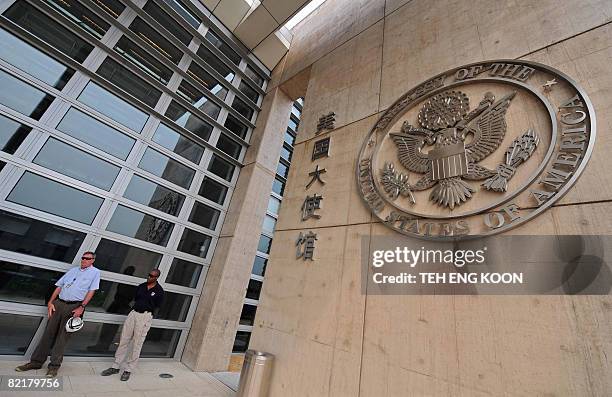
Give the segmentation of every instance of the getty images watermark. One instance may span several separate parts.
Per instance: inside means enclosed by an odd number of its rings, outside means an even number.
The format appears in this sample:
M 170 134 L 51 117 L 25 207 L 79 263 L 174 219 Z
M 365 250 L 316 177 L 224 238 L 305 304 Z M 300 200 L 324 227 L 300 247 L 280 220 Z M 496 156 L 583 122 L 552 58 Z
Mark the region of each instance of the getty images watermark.
M 363 256 L 362 271 L 362 292 L 370 294 L 596 294 L 609 294 L 612 283 L 612 273 L 604 258 L 612 256 L 612 236 L 495 236 L 484 239 L 449 242 L 427 242 L 399 237 L 374 237 L 364 240 L 361 247 L 369 254 Z
M 372 252 L 372 267 L 380 268 L 389 263 L 402 264 L 414 269 L 418 264 L 422 265 L 429 264 L 446 264 L 461 268 L 467 265 L 478 264 L 484 264 L 487 247 L 477 250 L 426 249 L 422 246 L 418 249 L 412 249 L 405 246 L 395 248 L 395 250 L 376 250 Z M 518 283 L 523 283 L 524 276 L 523 272 L 471 272 L 467 273 L 457 272 L 426 272 L 420 271 L 416 273 L 402 272 L 396 275 L 386 275 L 382 271 L 378 271 L 373 274 L 373 282 L 378 284 L 383 283 L 403 283 L 414 284 L 419 282 L 423 284 L 438 284 L 477 283 L 496 284 L 503 283 L 507 284 Z

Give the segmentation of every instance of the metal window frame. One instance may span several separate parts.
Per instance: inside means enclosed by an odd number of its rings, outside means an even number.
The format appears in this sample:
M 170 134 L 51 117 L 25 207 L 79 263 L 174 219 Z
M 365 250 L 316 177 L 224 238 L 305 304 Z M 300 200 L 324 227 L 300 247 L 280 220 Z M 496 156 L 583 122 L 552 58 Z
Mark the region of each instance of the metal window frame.
M 0 209 L 84 233 L 85 238 L 71 264 L 0 249 L 0 258 L 14 262 L 51 270 L 64 271 L 78 264 L 78 259 L 86 250 L 95 250 L 103 238 L 151 251 L 163 255 L 159 267 L 163 275 L 160 281 L 167 291 L 191 296 L 191 301 L 185 322 L 154 319 L 153 327 L 182 330 L 172 361 L 178 359 L 182 354 L 197 305 L 202 292 L 221 228 L 231 200 L 241 164 L 215 147 L 221 130 L 235 141 L 241 139 L 222 125 L 228 112 L 234 97 L 241 94 L 237 88 L 247 63 L 243 52 L 237 52 L 244 58 L 239 68 L 232 67 L 238 77 L 228 89 L 229 93 L 208 142 L 181 128 L 161 114 L 176 95 L 173 90 L 186 75 L 185 70 L 189 64 L 189 55 L 197 46 L 196 37 L 204 38 L 200 29 L 190 45 L 170 80 L 153 110 L 94 73 L 107 55 L 146 81 L 153 79 L 157 88 L 157 81 L 111 50 L 123 33 L 120 26 L 126 27 L 138 13 L 139 7 L 128 6 L 116 20 L 109 21 L 112 25 L 100 41 L 73 27 L 61 18 L 50 17 L 95 47 L 82 64 L 80 64 L 1 16 L 0 25 L 20 39 L 76 71 L 60 92 L 1 59 L 0 68 L 24 82 L 53 95 L 55 99 L 40 120 L 34 120 L 0 104 L 0 114 L 27 126 L 33 129 L 13 155 L 0 151 L 0 160 L 8 163 L 0 173 L 0 199 L 5 198 L 26 171 L 31 171 L 44 177 L 89 192 L 93 191 L 104 200 L 92 224 L 88 225 L 13 203 L 0 200 Z M 118 166 L 122 169 L 109 192 L 30 162 L 50 136 Z M 61 120 L 72 107 L 133 139 L 135 144 L 124 161 L 56 129 Z M 170 221 L 175 225 L 166 247 L 153 244 L 107 231 L 106 227 L 118 204 Z M 149 115 L 140 133 L 133 130 L 75 100 L 90 80 Z M 123 195 L 134 173 L 186 196 L 180 214 L 175 217 L 152 208 L 126 199 Z M 195 170 L 195 175 L 189 189 L 183 189 L 161 178 L 139 169 L 138 164 L 148 146 Z M 152 136 L 162 120 L 173 129 L 204 147 L 204 154 L 197 165 L 151 140 Z M 174 258 L 199 264 L 203 267 L 195 289 L 164 282 Z M 175 250 L 185 227 L 211 236 L 207 257 L 201 258 Z M 196 200 L 221 211 L 215 231 L 186 221 Z M 228 188 L 222 206 L 198 195 L 199 185 L 206 176 Z M 45 317 L 45 307 L 0 301 L 0 312 Z M 231 182 L 219 177 L 207 170 L 213 152 L 234 166 Z M 102 280 L 136 285 L 142 282 L 139 278 L 102 270 Z M 91 311 L 87 317 L 93 322 L 123 323 L 125 316 Z M 238 113 L 237 118 L 247 126 L 247 140 L 241 140 L 242 148 L 240 160 L 244 155 L 255 124 L 245 122 Z M 43 320 L 25 355 L 31 354 L 41 336 L 47 321 Z M 109 361 L 110 357 L 66 357 L 66 361 Z M 104 19 L 107 15 L 89 0 L 82 0 L 90 10 Z M 0 0 L 0 12 L 5 12 L 15 0 Z M 3 360 L 14 358 L 21 360 L 23 356 L 4 356 Z M 218 55 L 216 49 L 207 47 L 214 54 Z M 250 63 L 253 70 L 260 71 Z M 149 359 L 159 361 L 165 358 Z M 257 117 L 257 109 L 252 119 Z

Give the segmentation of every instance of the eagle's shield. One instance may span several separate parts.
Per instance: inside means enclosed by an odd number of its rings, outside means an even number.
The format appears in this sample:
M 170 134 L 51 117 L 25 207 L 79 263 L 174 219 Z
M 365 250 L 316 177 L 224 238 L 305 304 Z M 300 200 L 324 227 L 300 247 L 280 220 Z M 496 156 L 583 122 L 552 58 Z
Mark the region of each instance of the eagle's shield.
M 432 180 L 436 181 L 439 180 L 458 176 L 462 176 L 468 173 L 468 161 L 465 149 L 465 145 L 462 141 L 457 143 L 448 145 L 433 149 L 428 153 L 428 157 L 431 161 Z

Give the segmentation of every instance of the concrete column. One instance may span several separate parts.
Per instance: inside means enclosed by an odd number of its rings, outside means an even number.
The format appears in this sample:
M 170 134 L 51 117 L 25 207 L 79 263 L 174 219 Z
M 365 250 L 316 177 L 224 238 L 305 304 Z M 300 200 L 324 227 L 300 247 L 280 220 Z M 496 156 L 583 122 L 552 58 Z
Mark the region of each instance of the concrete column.
M 181 361 L 193 370 L 204 371 L 226 371 L 227 369 L 246 291 L 249 280 L 267 206 L 293 101 L 281 89 L 275 88 L 266 94 L 246 156 L 237 183 L 200 299 Z

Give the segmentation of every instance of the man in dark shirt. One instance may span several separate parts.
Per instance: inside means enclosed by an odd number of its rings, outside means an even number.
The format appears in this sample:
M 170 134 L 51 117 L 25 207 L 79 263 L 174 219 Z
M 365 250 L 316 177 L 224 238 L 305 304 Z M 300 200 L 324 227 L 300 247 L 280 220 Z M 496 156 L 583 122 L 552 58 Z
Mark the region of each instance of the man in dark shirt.
M 150 329 L 154 311 L 160 307 L 163 300 L 164 292 L 163 288 L 156 282 L 161 272 L 157 269 L 153 269 L 150 273 L 145 283 L 140 284 L 137 288 L 135 296 L 135 303 L 124 324 L 121 335 L 120 342 L 115 355 L 115 361 L 112 366 L 101 373 L 102 377 L 120 373 L 121 363 L 125 358 L 125 363 L 124 370 L 121 376 L 121 381 L 127 381 L 139 358 L 141 349 L 149 329 Z M 130 342 L 132 342 L 132 350 L 128 351 Z

